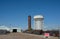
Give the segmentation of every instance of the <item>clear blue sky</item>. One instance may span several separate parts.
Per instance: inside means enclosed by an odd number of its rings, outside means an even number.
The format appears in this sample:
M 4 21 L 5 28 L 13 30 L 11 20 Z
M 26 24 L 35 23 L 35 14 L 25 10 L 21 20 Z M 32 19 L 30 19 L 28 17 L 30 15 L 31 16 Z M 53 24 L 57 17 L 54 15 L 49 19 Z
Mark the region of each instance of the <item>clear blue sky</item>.
M 2 24 L 9 26 L 11 25 L 9 24 L 13 25 L 18 26 L 19 24 L 22 29 L 27 29 L 28 25 L 28 20 L 27 22 L 28 16 L 29 15 L 33 16 L 32 17 L 32 27 L 34 27 L 34 21 L 33 17 L 36 15 L 40 15 L 40 14 L 44 15 L 44 26 L 48 27 L 46 28 L 49 29 L 47 28 L 51 29 L 52 27 L 56 28 L 57 26 L 55 25 L 60 25 L 60 0 L 0 0 L 0 25 L 4 25 Z

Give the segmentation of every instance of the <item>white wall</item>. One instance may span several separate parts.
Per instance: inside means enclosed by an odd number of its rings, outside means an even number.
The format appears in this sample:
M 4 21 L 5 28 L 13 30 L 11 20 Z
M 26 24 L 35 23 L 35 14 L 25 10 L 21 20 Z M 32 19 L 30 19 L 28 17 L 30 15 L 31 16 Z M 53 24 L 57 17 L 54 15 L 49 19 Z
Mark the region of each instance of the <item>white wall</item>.
M 34 22 L 35 30 L 39 30 L 43 29 L 43 20 L 37 19 L 36 18 Z
M 11 27 L 10 32 L 13 32 L 13 29 L 17 29 L 17 32 L 21 32 L 21 29 L 19 28 L 12 28 Z

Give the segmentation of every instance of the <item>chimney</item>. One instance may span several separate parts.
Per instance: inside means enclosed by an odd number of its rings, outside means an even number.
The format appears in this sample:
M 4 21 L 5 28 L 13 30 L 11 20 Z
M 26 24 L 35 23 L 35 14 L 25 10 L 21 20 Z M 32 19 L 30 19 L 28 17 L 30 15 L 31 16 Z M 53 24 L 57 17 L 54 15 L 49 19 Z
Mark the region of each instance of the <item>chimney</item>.
M 30 32 L 31 28 L 31 16 L 28 16 L 28 29 Z

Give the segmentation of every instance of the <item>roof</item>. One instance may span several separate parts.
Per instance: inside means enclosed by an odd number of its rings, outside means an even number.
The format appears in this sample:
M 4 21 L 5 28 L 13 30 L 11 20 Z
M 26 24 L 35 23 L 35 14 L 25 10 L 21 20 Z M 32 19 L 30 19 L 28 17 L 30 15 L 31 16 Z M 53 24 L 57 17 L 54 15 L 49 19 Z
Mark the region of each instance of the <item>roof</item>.
M 0 30 L 5 30 L 10 31 L 12 29 L 20 29 L 21 31 L 21 28 L 19 27 L 8 27 L 4 25 L 2 26 L 0 26 Z
M 10 28 L 7 27 L 3 25 L 4 26 L 0 26 L 0 30 L 8 30 L 9 32 Z
M 44 18 L 43 15 L 38 15 L 34 16 L 34 20 L 36 18 Z
M 10 28 L 13 29 L 22 29 L 19 27 L 12 27 L 14 28 Z

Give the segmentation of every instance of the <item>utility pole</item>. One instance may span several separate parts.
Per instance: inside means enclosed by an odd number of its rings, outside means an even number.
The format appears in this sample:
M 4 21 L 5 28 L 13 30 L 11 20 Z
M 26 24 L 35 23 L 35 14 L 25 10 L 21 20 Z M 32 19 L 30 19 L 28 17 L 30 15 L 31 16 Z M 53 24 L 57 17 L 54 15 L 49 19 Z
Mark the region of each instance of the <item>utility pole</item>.
M 58 39 L 60 39 L 60 25 L 58 25 Z

